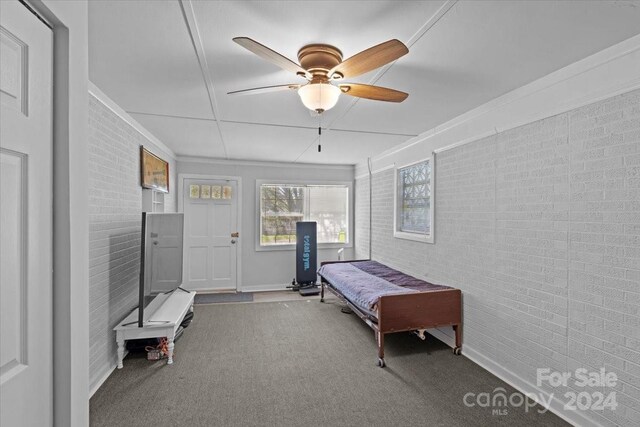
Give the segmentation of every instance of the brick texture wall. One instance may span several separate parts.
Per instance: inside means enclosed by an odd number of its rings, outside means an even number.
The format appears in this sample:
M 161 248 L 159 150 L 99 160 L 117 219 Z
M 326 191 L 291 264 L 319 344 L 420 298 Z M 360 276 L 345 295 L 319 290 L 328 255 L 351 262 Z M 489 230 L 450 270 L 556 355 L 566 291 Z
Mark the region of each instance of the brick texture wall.
M 94 96 L 89 95 L 89 146 L 90 272 L 89 294 L 90 304 L 90 384 L 91 390 L 116 365 L 117 354 L 113 327 L 123 319 L 138 303 L 139 260 L 142 201 L 139 164 L 139 146 L 143 145 L 153 150 L 152 143 L 108 108 Z M 168 194 L 165 198 L 165 212 L 175 211 L 175 194 Z M 171 171 L 175 171 L 175 162 L 169 158 Z M 175 188 L 174 176 L 169 188 Z
M 603 425 L 640 425 L 640 205 L 640 91 L 635 91 L 495 135 L 439 153 L 436 158 L 435 245 L 393 238 L 393 169 L 373 175 L 373 258 L 421 278 L 457 287 L 464 291 L 464 345 L 532 385 L 536 384 L 536 368 L 549 368 L 556 371 L 573 371 L 580 367 L 596 371 L 602 367 L 619 375 L 616 388 L 617 410 L 590 411 L 585 415 Z M 367 257 L 369 232 L 368 177 L 356 181 L 356 255 Z M 595 391 L 577 387 L 570 380 L 567 388 L 543 385 L 543 389 L 564 401 L 564 392 Z
M 569 217 L 568 286 L 569 310 L 568 350 L 570 367 L 605 368 L 617 373 L 620 379 L 616 388 L 619 406 L 617 410 L 604 412 L 603 424 L 640 425 L 640 90 L 573 111 L 568 114 L 570 134 L 570 166 Z
M 367 259 L 369 256 L 369 201 L 369 180 L 368 179 L 359 179 L 355 181 L 355 196 L 354 222 L 355 228 L 354 235 L 354 241 L 355 259 Z

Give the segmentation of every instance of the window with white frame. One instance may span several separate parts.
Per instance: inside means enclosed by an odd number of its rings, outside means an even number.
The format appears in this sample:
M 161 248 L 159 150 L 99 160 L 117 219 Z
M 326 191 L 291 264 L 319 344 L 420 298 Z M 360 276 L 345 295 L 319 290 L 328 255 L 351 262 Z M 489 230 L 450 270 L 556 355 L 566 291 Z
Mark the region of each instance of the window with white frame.
M 403 167 L 396 169 L 395 225 L 394 236 L 396 237 L 429 242 L 433 242 L 433 222 L 432 193 L 432 159 L 428 159 Z
M 349 223 L 349 185 L 272 184 L 262 183 L 259 186 L 260 215 L 259 224 L 260 230 L 259 247 L 273 247 L 296 244 L 296 221 L 317 221 L 317 238 L 318 244 L 346 244 L 350 242 Z

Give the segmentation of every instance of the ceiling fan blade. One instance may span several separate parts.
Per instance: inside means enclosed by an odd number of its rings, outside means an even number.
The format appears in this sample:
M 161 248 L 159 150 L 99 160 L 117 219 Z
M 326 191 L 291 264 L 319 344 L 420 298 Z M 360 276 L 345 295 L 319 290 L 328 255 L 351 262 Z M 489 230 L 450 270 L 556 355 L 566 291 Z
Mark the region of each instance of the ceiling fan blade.
M 397 39 L 393 39 L 372 47 L 361 52 L 345 60 L 336 66 L 329 72 L 329 77 L 336 73 L 340 78 L 354 77 L 375 69 L 396 60 L 409 52 L 408 48 L 401 42 Z
M 348 83 L 344 84 L 340 84 L 339 87 L 343 93 L 351 96 L 381 101 L 394 102 L 398 103 L 403 101 L 408 97 L 407 93 L 392 89 L 382 87 L 363 84 Z
M 284 85 L 279 85 L 262 87 L 240 90 L 228 92 L 229 95 L 249 95 L 266 93 L 285 90 L 295 90 L 299 89 L 302 85 L 298 84 L 286 84 Z
M 305 69 L 304 70 L 301 66 L 280 54 L 248 37 L 235 37 L 233 41 L 255 54 L 285 70 L 292 72 L 303 77 L 310 77 Z

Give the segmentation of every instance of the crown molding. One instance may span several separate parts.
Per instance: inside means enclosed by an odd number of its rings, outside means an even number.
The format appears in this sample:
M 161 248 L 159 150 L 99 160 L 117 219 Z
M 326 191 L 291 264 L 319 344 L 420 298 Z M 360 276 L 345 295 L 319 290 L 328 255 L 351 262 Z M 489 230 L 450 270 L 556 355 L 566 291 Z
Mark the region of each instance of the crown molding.
M 344 165 L 334 164 L 297 163 L 277 162 L 262 161 L 225 159 L 203 157 L 185 156 L 179 156 L 175 159 L 179 162 L 190 163 L 199 163 L 220 165 L 235 166 L 273 167 L 278 168 L 301 168 L 305 169 L 312 168 L 316 168 L 336 170 L 354 170 L 355 165 L 351 164 Z
M 176 154 L 167 146 L 152 134 L 131 116 L 122 108 L 97 87 L 95 84 L 90 81 L 88 83 L 88 90 L 90 94 L 120 118 L 151 142 L 156 148 L 172 158 L 172 159 L 176 160 Z
M 371 171 L 371 175 L 374 175 L 385 171 L 390 169 L 394 169 L 396 167 L 395 163 L 391 163 L 391 164 L 381 167 L 377 169 L 372 169 Z M 370 175 L 368 171 L 364 173 L 356 176 L 355 176 L 354 180 L 358 180 L 361 179 L 366 178 Z
M 571 86 L 571 80 L 583 77 L 591 72 L 596 73 L 598 68 L 606 66 L 615 61 L 624 61 L 625 57 L 640 56 L 640 34 L 639 34 L 560 69 L 488 102 L 429 130 L 399 145 L 372 157 L 372 161 L 379 161 L 397 154 L 419 143 L 436 141 L 436 138 L 454 130 L 460 129 L 469 133 L 468 137 L 454 143 L 448 143 L 438 147 L 431 147 L 436 153 L 477 140 L 483 137 L 572 110 L 614 96 L 640 88 L 640 75 L 629 67 L 621 67 L 624 80 L 613 83 L 606 79 L 601 79 L 595 84 L 589 85 L 587 95 L 581 95 L 585 90 Z M 497 127 L 492 125 L 490 129 L 481 129 L 475 128 L 476 132 L 464 129 L 470 122 L 536 95 L 553 90 L 564 83 L 567 90 L 572 90 L 578 95 L 567 100 L 555 100 L 554 105 L 539 109 L 533 113 L 523 114 L 513 113 L 512 117 Z M 356 168 L 367 167 L 363 162 L 358 164 Z

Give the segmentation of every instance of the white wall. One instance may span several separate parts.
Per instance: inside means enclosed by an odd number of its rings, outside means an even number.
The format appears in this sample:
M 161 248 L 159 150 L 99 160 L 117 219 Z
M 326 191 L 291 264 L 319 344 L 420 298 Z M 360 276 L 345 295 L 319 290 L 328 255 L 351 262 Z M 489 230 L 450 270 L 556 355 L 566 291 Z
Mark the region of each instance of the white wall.
M 578 425 L 638 425 L 640 418 L 640 226 L 640 56 L 640 36 L 622 44 L 507 95 L 407 144 L 405 148 L 386 153 L 374 159 L 373 191 L 373 258 L 428 280 L 457 287 L 463 290 L 464 332 L 462 353 L 525 392 L 555 393 L 554 410 Z M 408 158 L 425 157 L 436 149 L 435 169 L 435 244 L 425 244 L 393 238 L 393 166 L 405 163 Z M 596 371 L 602 367 L 619 375 L 615 390 L 619 407 L 614 411 L 563 411 L 564 392 L 584 389 L 536 387 L 536 367 L 570 372 L 580 367 Z M 356 192 L 356 258 L 368 255 L 369 182 L 364 162 L 357 167 Z M 450 343 L 451 330 L 434 331 L 434 335 Z M 492 390 L 468 390 L 472 392 L 488 392 Z
M 245 291 L 283 289 L 295 276 L 295 250 L 256 251 L 255 247 L 259 208 L 256 203 L 256 180 L 274 180 L 314 182 L 339 181 L 353 182 L 354 171 L 352 166 L 297 165 L 254 162 L 210 161 L 178 157 L 178 174 L 199 174 L 225 176 L 239 176 L 242 180 L 242 210 L 241 215 L 242 233 L 241 264 L 242 268 L 240 289 Z M 337 259 L 337 249 L 318 249 L 318 265 L 323 260 Z M 345 257 L 353 257 L 353 248 L 345 248 Z
M 89 130 L 88 146 L 89 154 L 89 253 L 90 385 L 92 394 L 117 365 L 117 348 L 113 328 L 138 305 L 138 298 L 140 239 L 142 202 L 142 189 L 140 185 L 140 145 L 144 145 L 147 149 L 168 162 L 170 174 L 169 193 L 165 195 L 165 212 L 174 212 L 176 204 L 176 166 L 174 153 L 152 136 L 94 85 L 90 84 L 88 124 Z

